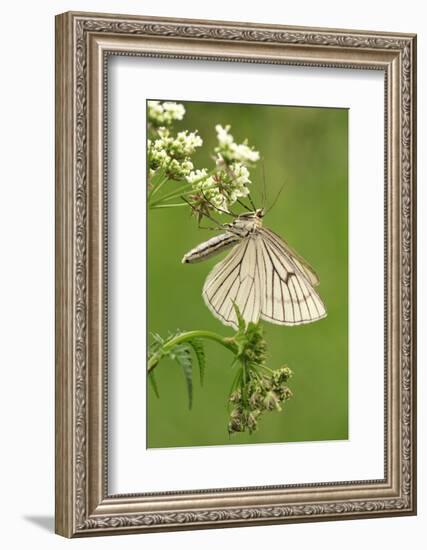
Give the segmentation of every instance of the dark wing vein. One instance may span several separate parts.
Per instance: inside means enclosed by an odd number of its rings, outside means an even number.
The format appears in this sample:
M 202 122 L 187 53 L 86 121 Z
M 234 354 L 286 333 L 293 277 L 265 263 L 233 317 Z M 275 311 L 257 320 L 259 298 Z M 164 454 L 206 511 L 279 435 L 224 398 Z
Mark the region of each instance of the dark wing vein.
M 203 297 L 207 305 L 214 315 L 220 319 L 226 324 L 237 327 L 237 319 L 234 304 L 238 307 L 242 316 L 246 322 L 252 321 L 256 322 L 259 318 L 261 306 L 260 291 L 260 279 L 258 266 L 257 243 L 251 235 L 240 241 L 223 261 L 218 264 L 207 277 L 203 290 Z
M 262 252 L 265 277 L 265 288 L 263 294 L 263 302 L 261 306 L 261 317 L 278 324 L 291 325 L 305 324 L 325 317 L 326 313 L 323 303 L 311 284 L 307 275 L 293 260 L 284 247 L 280 247 L 274 238 L 273 240 L 268 233 L 263 230 L 260 233 L 262 245 L 260 249 Z

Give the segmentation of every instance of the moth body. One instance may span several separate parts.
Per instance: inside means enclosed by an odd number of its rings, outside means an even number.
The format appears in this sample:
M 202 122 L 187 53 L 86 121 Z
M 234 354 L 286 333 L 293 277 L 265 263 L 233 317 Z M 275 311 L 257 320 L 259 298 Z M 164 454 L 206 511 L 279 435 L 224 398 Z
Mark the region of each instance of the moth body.
M 200 244 L 185 254 L 182 260 L 182 263 L 195 263 L 206 259 L 228 248 L 237 242 L 240 239 L 235 234 L 227 232 L 216 236 Z

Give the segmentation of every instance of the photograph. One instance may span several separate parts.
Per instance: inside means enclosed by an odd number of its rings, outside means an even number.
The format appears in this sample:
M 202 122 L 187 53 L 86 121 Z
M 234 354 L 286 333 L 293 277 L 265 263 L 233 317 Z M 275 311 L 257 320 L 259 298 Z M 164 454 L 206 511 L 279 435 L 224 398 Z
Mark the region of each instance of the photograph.
M 186 101 L 176 101 L 172 98 L 153 98 L 146 101 L 147 215 L 147 337 L 149 343 L 147 374 L 147 448 L 155 448 L 345 440 L 349 439 L 348 418 L 348 109 L 304 106 Z

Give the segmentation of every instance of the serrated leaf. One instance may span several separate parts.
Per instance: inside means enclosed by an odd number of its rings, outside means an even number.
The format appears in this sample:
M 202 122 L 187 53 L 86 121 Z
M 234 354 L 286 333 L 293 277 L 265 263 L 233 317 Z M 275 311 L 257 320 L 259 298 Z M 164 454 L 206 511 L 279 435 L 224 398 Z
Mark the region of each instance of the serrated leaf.
M 157 333 L 150 333 L 152 338 L 154 341 L 155 342 L 159 344 L 163 344 L 164 343 L 164 339 Z
M 152 342 L 151 342 L 149 346 L 148 355 L 149 357 L 153 355 L 159 351 L 162 347 L 164 345 L 164 341 L 162 337 L 158 334 L 154 333 L 151 333 Z
M 200 381 L 201 385 L 203 385 L 206 365 L 206 357 L 204 347 L 202 340 L 198 339 L 194 339 L 188 342 L 193 349 L 198 362 L 199 369 Z
M 149 379 L 150 384 L 157 398 L 160 398 L 160 394 L 159 393 L 157 383 L 154 374 L 154 372 L 150 372 L 148 377 Z
M 192 407 L 193 390 L 192 371 L 192 358 L 189 346 L 180 344 L 174 348 L 174 358 L 178 363 L 181 367 L 183 372 L 187 388 L 188 397 L 189 405 L 189 409 L 193 408 Z

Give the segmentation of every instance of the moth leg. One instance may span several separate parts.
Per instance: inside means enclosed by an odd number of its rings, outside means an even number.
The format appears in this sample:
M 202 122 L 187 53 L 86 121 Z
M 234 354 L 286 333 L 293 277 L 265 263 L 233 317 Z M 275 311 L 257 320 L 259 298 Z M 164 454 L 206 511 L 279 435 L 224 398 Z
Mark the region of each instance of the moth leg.
M 198 219 L 198 229 L 208 230 L 213 231 L 223 231 L 224 229 L 222 225 L 208 226 L 206 226 L 202 225 L 202 219 Z
M 203 226 L 200 224 L 198 224 L 198 229 L 200 229 L 212 231 L 223 231 L 223 228 L 221 227 L 215 227 Z

